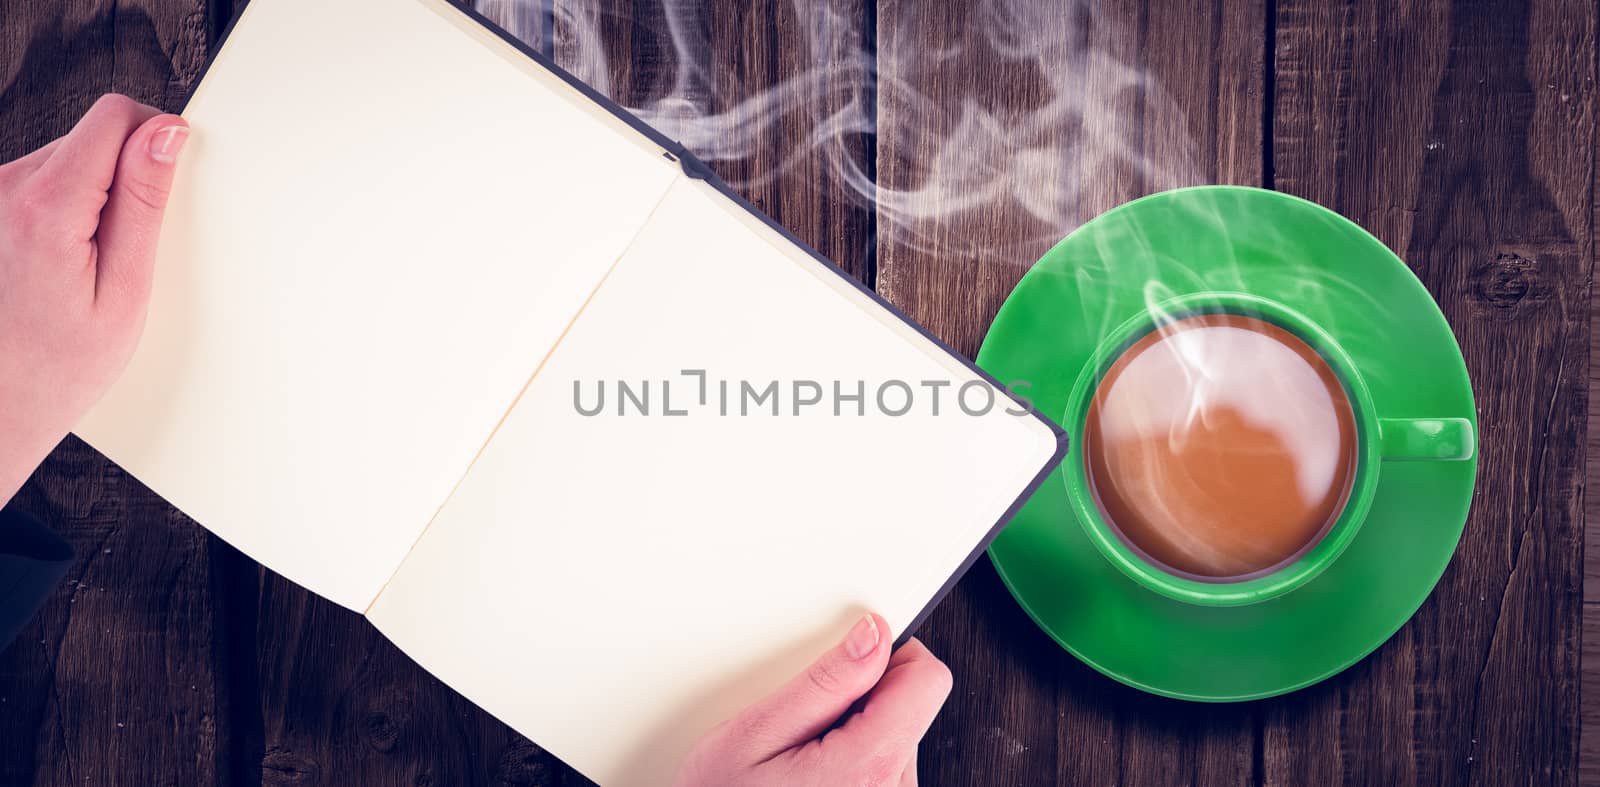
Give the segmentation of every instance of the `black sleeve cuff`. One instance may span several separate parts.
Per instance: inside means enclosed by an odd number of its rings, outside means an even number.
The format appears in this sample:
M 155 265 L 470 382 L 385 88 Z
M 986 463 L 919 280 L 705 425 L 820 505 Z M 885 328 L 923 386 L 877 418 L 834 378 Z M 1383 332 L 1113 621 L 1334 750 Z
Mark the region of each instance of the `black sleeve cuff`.
M 12 507 L 0 509 L 0 650 L 5 648 L 49 596 L 72 563 L 73 551 L 68 543 L 33 517 Z

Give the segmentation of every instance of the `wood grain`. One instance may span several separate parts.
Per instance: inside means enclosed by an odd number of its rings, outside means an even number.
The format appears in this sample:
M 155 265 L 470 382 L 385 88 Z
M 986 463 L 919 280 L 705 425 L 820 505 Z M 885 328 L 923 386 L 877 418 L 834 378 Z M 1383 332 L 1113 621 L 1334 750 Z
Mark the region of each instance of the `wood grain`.
M 1600 726 L 1600 707 L 1591 699 L 1600 693 L 1600 604 L 1585 603 L 1583 610 L 1583 632 L 1580 698 L 1592 698 L 1582 704 L 1581 718 L 1580 749 L 1578 761 L 1578 784 L 1587 786 L 1600 784 Z
M 554 58 L 557 64 L 625 107 L 643 107 L 677 92 L 690 99 L 704 98 L 702 87 L 690 87 L 680 91 L 675 84 L 677 57 L 664 4 L 647 0 L 553 0 L 553 20 Z M 707 60 L 708 53 L 695 53 L 693 65 L 700 66 Z M 687 9 L 693 11 L 697 6 L 688 4 Z
M 1415 2 L 1356 8 L 1279 2 L 1273 157 L 1277 187 L 1326 204 L 1373 231 L 1407 260 L 1452 322 L 1473 378 L 1483 432 L 1477 497 L 1454 561 L 1428 603 L 1392 641 L 1344 675 L 1284 701 L 1264 730 L 1268 782 L 1299 783 L 1308 770 L 1386 784 L 1573 782 L 1577 731 L 1577 648 L 1581 572 L 1582 494 L 1592 235 L 1594 8 L 1590 6 Z
M 72 543 L 77 557 L 64 585 L 0 660 L 0 783 L 10 784 L 178 783 L 201 785 L 225 784 L 231 747 L 229 686 L 225 683 L 231 638 L 216 581 L 230 562 L 217 556 L 207 534 L 80 442 L 70 438 L 44 464 L 16 503 L 51 523 Z
M 1595 243 L 1596 10 L 1592 2 L 1214 0 L 1183 7 L 1133 0 L 1031 4 L 765 0 L 677 3 L 693 77 L 682 82 L 668 18 L 657 0 L 477 0 L 479 10 L 632 107 L 680 97 L 749 143 L 711 162 L 752 201 L 965 353 L 972 354 L 1005 294 L 1046 247 L 1074 224 L 1139 194 L 1194 182 L 1262 184 L 1318 200 L 1370 229 L 1408 261 L 1452 321 L 1472 375 L 1484 435 L 1478 493 L 1462 544 L 1435 594 L 1393 640 L 1340 677 L 1282 699 L 1225 707 L 1159 700 L 1111 682 L 1071 658 L 1030 623 L 983 560 L 927 624 L 922 637 L 953 666 L 958 686 L 919 755 L 923 784 L 1600 784 L 1600 712 L 1579 698 L 1600 693 L 1600 498 L 1583 496 L 1585 477 L 1600 479 L 1598 334 L 1591 288 Z M 61 529 L 80 553 L 67 584 L 0 660 L 0 784 L 585 784 L 582 778 L 427 675 L 356 616 L 295 587 L 211 537 L 78 441 L 67 440 L 16 501 Z M 0 160 L 9 160 L 65 132 L 99 94 L 113 89 L 170 108 L 187 89 L 240 0 L 61 0 L 52 4 L 0 3 Z M 998 164 L 999 197 L 971 201 L 974 190 L 919 191 L 971 163 Z M 1024 13 L 1027 49 L 1001 35 L 1007 8 Z M 861 53 L 876 58 L 876 78 L 854 75 Z M 838 121 L 850 130 L 818 138 L 820 120 Z M 753 100 L 776 88 L 784 97 L 774 108 Z M 1033 168 L 1007 168 L 1025 152 Z
M 263 785 L 337 784 L 470 785 L 536 784 L 545 785 L 590 784 L 559 762 L 429 675 L 370 627 L 363 618 L 315 596 L 284 579 L 265 572 L 261 585 L 259 635 L 260 694 L 265 746 L 260 762 L 260 780 Z
M 758 0 L 741 4 L 708 4 L 704 16 L 709 22 L 708 47 L 712 109 L 731 117 L 732 138 L 747 136 L 740 129 L 752 129 L 750 151 L 739 158 L 712 162 L 713 168 L 749 201 L 855 278 L 871 285 L 872 214 L 867 196 L 851 189 L 843 171 L 859 175 L 872 172 L 868 156 L 870 125 L 877 111 L 871 95 L 871 65 L 865 53 L 872 32 L 863 0 Z
M 1600 703 L 1595 700 L 1600 697 L 1600 302 L 1591 273 L 1589 298 L 1590 326 L 1590 345 L 1588 375 L 1588 404 L 1584 509 L 1584 562 L 1580 697 L 1581 714 L 1579 744 L 1579 783 L 1583 785 L 1600 785 Z M 1600 240 L 1600 192 L 1595 192 L 1591 183 L 1594 200 L 1590 231 L 1591 265 Z M 1596 69 L 1600 72 L 1600 47 L 1597 47 Z
M 1583 619 L 1580 650 L 1581 654 L 1579 764 L 1579 783 L 1583 785 L 1600 785 L 1600 704 L 1595 698 L 1600 697 L 1600 370 L 1600 311 L 1593 278 L 1591 274 L 1589 299 L 1590 317 L 1590 344 L 1588 378 L 1588 404 L 1584 509 L 1585 532 L 1584 537 Z M 1600 238 L 1600 196 L 1596 196 L 1594 222 L 1591 226 L 1591 249 Z
M 552 30 L 551 20 L 552 8 L 547 0 L 477 0 L 471 3 L 464 0 L 452 0 L 463 5 L 469 5 L 500 28 L 510 33 L 530 47 L 546 55 L 553 55 Z
M 826 130 L 871 123 L 870 74 L 862 53 L 869 20 L 860 0 L 763 0 L 747 3 L 680 3 L 555 0 L 556 62 L 648 118 L 660 116 L 666 107 L 679 107 L 681 115 L 661 127 L 700 155 L 744 197 L 859 280 L 869 280 L 873 214 L 839 171 L 870 172 L 865 132 L 831 133 Z

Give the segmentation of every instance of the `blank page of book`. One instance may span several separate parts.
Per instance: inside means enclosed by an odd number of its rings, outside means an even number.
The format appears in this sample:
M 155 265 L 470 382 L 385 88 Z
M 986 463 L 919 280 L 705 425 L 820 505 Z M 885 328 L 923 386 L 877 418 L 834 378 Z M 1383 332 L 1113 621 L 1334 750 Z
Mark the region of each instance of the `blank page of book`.
M 560 334 L 681 171 L 633 131 L 441 0 L 252 0 L 184 113 L 193 127 L 168 212 L 149 320 L 139 351 L 121 381 L 81 425 L 79 435 L 199 522 L 264 564 L 342 605 L 364 610 L 403 558 Z
M 879 611 L 899 633 L 936 594 L 1056 452 L 1057 435 L 1040 419 L 1007 414 L 1005 398 L 980 418 L 957 409 L 953 391 L 978 375 L 702 182 L 682 178 L 606 279 L 367 615 L 383 632 L 434 675 L 606 787 L 663 784 L 693 739 L 779 684 L 837 639 L 866 610 Z M 873 401 L 877 385 L 888 380 L 948 382 L 938 416 L 925 403 L 898 417 L 886 416 Z M 780 383 L 780 415 L 759 407 L 744 416 L 735 392 L 727 416 L 720 415 L 718 380 Z M 649 414 L 618 414 L 614 382 L 652 383 Z M 823 404 L 792 413 L 791 380 L 814 380 L 829 388 Z M 867 387 L 866 414 L 849 401 L 834 415 L 832 382 L 851 395 L 858 380 Z M 608 386 L 606 407 L 598 416 L 579 413 L 573 385 L 591 409 L 599 380 Z M 709 384 L 704 406 L 696 383 L 680 370 L 704 369 Z

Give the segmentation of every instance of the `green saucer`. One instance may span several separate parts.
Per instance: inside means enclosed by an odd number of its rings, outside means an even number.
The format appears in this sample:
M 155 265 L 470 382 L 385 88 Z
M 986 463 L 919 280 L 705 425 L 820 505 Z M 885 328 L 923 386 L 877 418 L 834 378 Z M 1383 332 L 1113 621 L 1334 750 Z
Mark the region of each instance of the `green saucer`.
M 1104 337 L 1154 303 L 1193 293 L 1224 291 L 1251 294 L 1291 306 L 1335 339 L 1365 377 L 1375 407 L 1386 417 L 1465 418 L 1477 426 L 1470 380 L 1450 327 L 1426 290 L 1404 264 L 1372 235 L 1327 209 L 1288 195 L 1251 188 L 1216 186 L 1164 192 L 1123 205 L 1089 222 L 1058 244 L 1024 277 L 998 314 L 977 358 L 979 365 L 1002 381 L 1031 383 L 1024 391 L 1046 415 L 1062 419 L 1075 382 Z M 1045 482 L 990 548 L 990 555 L 1007 587 L 1037 624 L 1075 656 L 1111 678 L 1155 694 L 1197 701 L 1243 701 L 1291 692 L 1341 672 L 1388 640 L 1415 612 L 1439 580 L 1461 536 L 1478 466 L 1475 458 L 1466 462 L 1383 461 L 1370 510 L 1350 544 L 1332 565 L 1303 586 L 1271 600 L 1240 606 L 1202 606 L 1168 598 L 1136 583 L 1098 550 L 1073 512 L 1060 468 Z M 1077 438 L 1064 463 L 1083 462 Z M 1061 423 L 1076 438 L 1082 424 Z

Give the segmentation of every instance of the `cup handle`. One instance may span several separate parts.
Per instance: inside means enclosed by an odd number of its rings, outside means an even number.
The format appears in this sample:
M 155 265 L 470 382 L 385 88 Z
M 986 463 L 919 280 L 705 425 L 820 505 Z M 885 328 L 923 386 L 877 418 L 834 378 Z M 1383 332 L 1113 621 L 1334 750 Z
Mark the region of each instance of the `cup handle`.
M 1456 418 L 1401 419 L 1381 418 L 1380 423 L 1381 452 L 1385 461 L 1462 461 L 1471 459 L 1475 455 L 1476 439 L 1474 427 L 1468 419 Z

